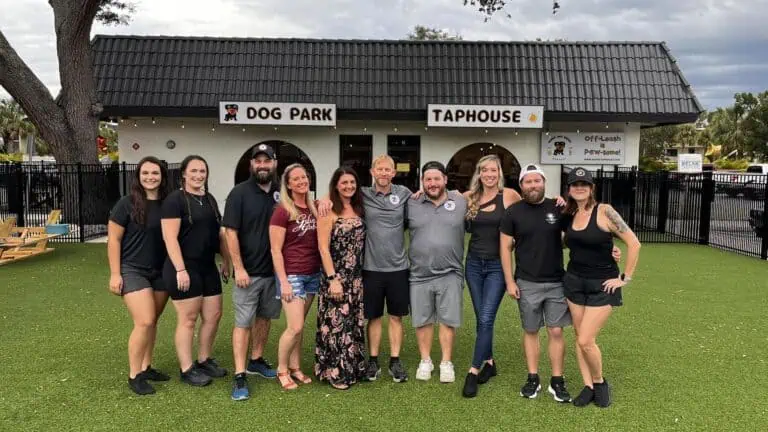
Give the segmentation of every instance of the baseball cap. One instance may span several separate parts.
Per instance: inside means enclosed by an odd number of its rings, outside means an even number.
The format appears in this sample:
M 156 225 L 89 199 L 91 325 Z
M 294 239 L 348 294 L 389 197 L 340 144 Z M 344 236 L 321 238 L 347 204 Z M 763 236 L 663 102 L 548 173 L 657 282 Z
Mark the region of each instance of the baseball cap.
M 519 180 L 521 183 L 525 175 L 535 173 L 540 174 L 546 181 L 546 176 L 542 169 L 538 165 L 534 164 L 528 164 L 523 166 L 520 173 Z
M 570 185 L 576 182 L 585 182 L 594 185 L 593 177 L 589 171 L 581 167 L 577 167 L 572 169 L 568 175 L 567 184 Z
M 440 171 L 443 175 L 446 175 L 446 170 L 445 166 L 441 163 L 437 161 L 430 161 L 426 163 L 425 163 L 422 168 L 422 176 L 428 170 L 432 169 L 436 169 Z
M 266 155 L 271 159 L 275 159 L 274 151 L 272 147 L 266 144 L 260 144 L 253 148 L 251 156 L 252 159 L 262 153 Z

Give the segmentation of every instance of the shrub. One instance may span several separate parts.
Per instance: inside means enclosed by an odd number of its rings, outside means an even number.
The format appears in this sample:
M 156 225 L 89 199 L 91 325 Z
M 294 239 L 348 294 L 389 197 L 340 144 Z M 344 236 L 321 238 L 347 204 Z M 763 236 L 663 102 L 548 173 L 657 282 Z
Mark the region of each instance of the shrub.
M 0 162 L 21 162 L 23 161 L 23 157 L 22 153 L 16 153 L 6 154 L 2 153 L 4 154 L 0 154 Z
M 742 159 L 730 160 L 726 159 L 724 160 L 719 160 L 714 162 L 714 166 L 718 169 L 723 170 L 742 170 L 740 171 L 746 170 L 750 162 L 746 159 Z

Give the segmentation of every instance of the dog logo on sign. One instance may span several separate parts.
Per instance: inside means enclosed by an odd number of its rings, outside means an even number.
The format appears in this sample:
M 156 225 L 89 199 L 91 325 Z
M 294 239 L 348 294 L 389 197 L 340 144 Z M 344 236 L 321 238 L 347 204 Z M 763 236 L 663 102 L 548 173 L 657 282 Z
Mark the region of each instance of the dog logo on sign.
M 400 199 L 399 196 L 395 195 L 390 195 L 389 198 L 390 203 L 393 205 L 397 205 L 400 203 Z
M 454 211 L 456 207 L 456 203 L 454 201 L 450 200 L 444 204 L 444 208 L 449 211 Z

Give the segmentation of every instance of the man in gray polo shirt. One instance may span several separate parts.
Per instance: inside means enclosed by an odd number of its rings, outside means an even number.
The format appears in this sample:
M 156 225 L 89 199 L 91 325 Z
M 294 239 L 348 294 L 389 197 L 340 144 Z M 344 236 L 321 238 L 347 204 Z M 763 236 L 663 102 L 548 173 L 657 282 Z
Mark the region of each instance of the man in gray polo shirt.
M 365 213 L 366 229 L 365 253 L 363 271 L 364 291 L 364 314 L 368 322 L 368 346 L 370 354 L 367 376 L 368 380 L 373 381 L 377 379 L 381 371 L 378 364 L 378 354 L 381 340 L 382 324 L 385 302 L 388 314 L 390 351 L 389 372 L 395 382 L 407 381 L 408 375 L 399 358 L 403 334 L 402 317 L 408 315 L 410 302 L 409 293 L 408 266 L 405 249 L 404 234 L 406 205 L 412 193 L 406 187 L 390 183 L 395 174 L 394 160 L 386 155 L 381 155 L 373 161 L 371 172 L 374 182 L 374 186 L 361 188 Z
M 439 322 L 439 337 L 442 353 L 440 368 L 440 381 L 445 383 L 455 381 L 454 367 L 451 360 L 456 328 L 460 326 L 463 307 L 464 218 L 467 208 L 467 202 L 461 194 L 455 191 L 446 191 L 447 176 L 443 163 L 431 161 L 426 163 L 422 169 L 422 186 L 425 193 L 419 197 L 408 200 L 407 218 L 411 236 L 409 255 L 410 269 L 412 322 L 415 328 L 421 359 L 416 375 L 416 379 L 428 381 L 434 368 L 430 355 L 435 322 Z

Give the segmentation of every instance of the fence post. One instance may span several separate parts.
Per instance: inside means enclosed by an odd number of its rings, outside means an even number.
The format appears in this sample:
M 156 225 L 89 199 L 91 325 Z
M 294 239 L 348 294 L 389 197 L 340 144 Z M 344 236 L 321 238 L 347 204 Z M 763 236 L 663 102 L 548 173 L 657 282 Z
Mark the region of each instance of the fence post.
M 16 187 L 16 193 L 12 194 L 14 188 L 8 187 L 9 211 L 17 214 L 17 226 L 26 226 L 25 215 L 26 210 L 24 205 L 25 203 L 25 192 L 26 194 L 25 176 L 22 163 L 16 161 L 12 166 L 12 171 Z
M 629 227 L 633 230 L 635 229 L 636 211 L 636 203 L 637 183 L 638 179 L 637 172 L 637 167 L 634 165 L 628 175 L 629 197 L 629 208 L 628 223 Z
M 761 248 L 761 259 L 765 260 L 768 259 L 768 176 L 766 176 L 766 182 L 763 186 L 764 192 L 763 217 L 762 224 L 763 234 Z
M 85 233 L 84 235 L 85 228 L 83 210 L 83 197 L 84 193 L 83 189 L 82 168 L 82 163 L 78 161 L 76 173 L 78 189 L 77 193 L 78 199 L 78 213 L 79 235 L 79 241 L 84 244 L 85 238 Z
M 666 231 L 666 224 L 668 216 L 669 196 L 669 184 L 668 179 L 669 175 L 669 171 L 660 171 L 658 176 L 659 182 L 658 212 L 657 219 L 657 232 L 664 234 Z
M 698 243 L 701 245 L 708 245 L 709 243 L 711 219 L 711 208 L 714 197 L 714 188 L 713 173 L 710 171 L 702 172 L 703 178 L 702 184 L 701 201 L 699 224 L 699 239 Z
M 120 194 L 121 197 L 128 194 L 128 189 L 126 183 L 126 163 L 124 160 L 121 164 L 120 173 L 121 173 Z

